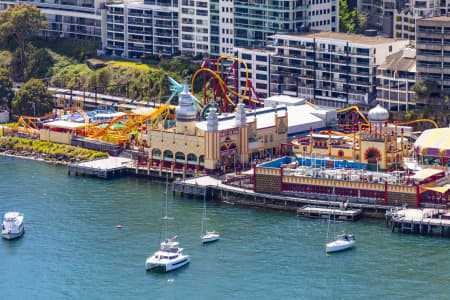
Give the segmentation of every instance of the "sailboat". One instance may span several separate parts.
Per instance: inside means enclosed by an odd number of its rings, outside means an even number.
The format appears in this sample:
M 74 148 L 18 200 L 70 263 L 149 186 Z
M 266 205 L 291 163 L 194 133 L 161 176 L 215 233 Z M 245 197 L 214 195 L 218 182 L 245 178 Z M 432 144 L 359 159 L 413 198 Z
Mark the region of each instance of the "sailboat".
M 173 218 L 168 218 L 168 176 L 166 181 L 165 200 L 165 215 L 162 219 L 164 223 L 163 229 L 164 231 L 164 241 L 160 243 L 160 249 L 151 256 L 147 258 L 146 263 L 146 270 L 148 271 L 154 269 L 160 269 L 165 272 L 168 272 L 179 268 L 189 263 L 191 259 L 189 255 L 183 254 L 184 249 L 179 247 L 179 243 L 176 240 L 177 236 L 171 237 L 173 238 L 168 238 L 168 221 Z
M 342 251 L 350 248 L 354 246 L 356 239 L 354 235 L 352 234 L 342 234 L 336 235 L 336 222 L 335 215 L 333 212 L 334 220 L 334 236 L 335 240 L 326 244 L 326 253 L 329 253 Z M 327 240 L 328 240 L 329 224 L 328 222 Z
M 208 231 L 207 227 L 207 223 L 208 219 L 206 216 L 206 193 L 205 191 L 204 196 L 203 210 L 202 223 L 201 234 L 200 236 L 202 243 L 208 243 L 216 241 L 220 239 L 220 236 L 218 232 L 212 231 Z

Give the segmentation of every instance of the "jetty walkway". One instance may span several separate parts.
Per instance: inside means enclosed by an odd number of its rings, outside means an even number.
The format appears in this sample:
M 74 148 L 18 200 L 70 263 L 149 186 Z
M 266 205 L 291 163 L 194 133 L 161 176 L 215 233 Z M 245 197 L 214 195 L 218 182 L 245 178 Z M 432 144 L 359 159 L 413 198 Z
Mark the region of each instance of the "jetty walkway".
M 154 167 L 147 164 L 139 164 L 133 157 L 121 157 L 109 156 L 111 157 L 96 160 L 78 163 L 72 163 L 67 166 L 68 175 L 97 177 L 100 178 L 107 179 L 124 175 L 135 175 L 159 179 L 165 179 L 168 174 L 171 181 L 175 178 L 182 178 L 196 176 L 195 172 L 172 168 Z
M 421 209 L 405 209 L 389 211 L 386 215 L 389 219 L 393 233 L 396 229 L 400 232 L 412 232 L 431 234 L 435 232 L 442 236 L 444 232 L 450 233 L 450 212 L 446 209 L 427 208 Z
M 278 209 L 283 210 L 296 211 L 306 205 L 325 207 L 338 207 L 342 205 L 344 201 L 340 201 L 337 197 L 326 199 L 314 199 L 305 197 L 296 197 L 291 194 L 286 193 L 280 194 L 255 193 L 252 189 L 224 184 L 220 178 L 211 176 L 203 176 L 184 180 L 175 180 L 172 184 L 173 193 L 179 193 L 182 195 L 197 197 L 202 197 L 206 195 L 208 199 L 215 199 L 235 204 Z M 351 202 L 346 204 L 348 208 L 359 209 L 363 210 L 367 214 L 378 214 L 378 217 L 384 216 L 384 211 L 394 209 L 393 206 L 364 203 Z

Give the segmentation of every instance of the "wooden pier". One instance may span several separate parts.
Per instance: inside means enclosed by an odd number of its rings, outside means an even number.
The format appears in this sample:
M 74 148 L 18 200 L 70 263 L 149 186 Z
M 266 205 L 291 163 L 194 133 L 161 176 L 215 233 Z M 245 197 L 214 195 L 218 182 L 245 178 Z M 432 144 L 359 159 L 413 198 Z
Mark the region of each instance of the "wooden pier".
M 68 174 L 78 176 L 89 176 L 102 178 L 106 179 L 128 173 L 133 161 L 129 158 L 119 157 L 109 157 L 109 158 L 79 163 L 71 164 L 68 165 Z
M 206 193 L 208 199 L 213 199 L 241 205 L 291 211 L 297 212 L 298 209 L 308 205 L 318 207 L 328 208 L 345 204 L 338 197 L 326 200 L 301 197 L 295 197 L 289 194 L 280 194 L 257 193 L 250 189 L 224 184 L 220 178 L 209 176 L 203 176 L 182 180 L 175 180 L 172 184 L 172 189 L 173 193 L 179 193 L 183 196 L 194 197 L 202 197 Z M 346 204 L 349 209 L 355 209 L 373 216 L 376 215 L 383 217 L 386 210 L 393 209 L 393 206 L 378 205 L 374 203 L 357 203 L 351 202 Z
M 313 218 L 317 218 L 332 219 L 350 221 L 354 221 L 359 218 L 362 213 L 361 209 L 330 208 L 324 207 L 319 207 L 307 205 L 297 209 L 297 216 Z
M 392 232 L 396 231 L 406 233 L 406 232 L 413 233 L 430 234 L 436 233 L 441 236 L 445 234 L 450 234 L 450 211 L 446 209 L 436 209 L 432 208 L 418 209 L 408 209 L 395 210 L 390 210 L 386 212 L 386 223 L 391 226 Z
M 196 174 L 193 172 L 185 172 L 182 170 L 171 168 L 153 167 L 148 164 L 140 164 L 134 159 L 130 157 L 114 157 L 110 156 L 109 158 L 90 161 L 86 162 L 71 164 L 67 165 L 68 174 L 78 176 L 88 176 L 106 179 L 124 175 L 131 175 L 147 177 L 154 179 L 164 180 L 168 176 L 170 180 L 176 179 L 189 178 Z

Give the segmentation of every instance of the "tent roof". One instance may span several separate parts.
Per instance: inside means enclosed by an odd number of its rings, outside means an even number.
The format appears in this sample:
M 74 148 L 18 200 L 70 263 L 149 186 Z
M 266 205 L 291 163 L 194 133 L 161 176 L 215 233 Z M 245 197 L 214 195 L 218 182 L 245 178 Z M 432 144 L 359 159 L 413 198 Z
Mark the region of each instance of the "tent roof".
M 450 190 L 450 185 L 445 185 L 447 186 L 435 187 L 427 187 L 424 189 L 437 192 L 444 194 L 442 193 L 445 193 Z

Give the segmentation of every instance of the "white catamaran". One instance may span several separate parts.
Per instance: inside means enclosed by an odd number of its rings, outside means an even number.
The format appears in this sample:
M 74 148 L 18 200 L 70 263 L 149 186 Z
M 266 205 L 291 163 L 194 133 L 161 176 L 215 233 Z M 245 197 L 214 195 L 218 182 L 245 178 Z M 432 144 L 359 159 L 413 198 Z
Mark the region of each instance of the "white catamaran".
M 168 179 L 167 177 L 165 196 L 165 215 L 162 219 L 164 223 L 164 241 L 160 243 L 160 249 L 151 256 L 147 258 L 146 263 L 146 270 L 156 269 L 160 269 L 165 272 L 171 271 L 181 267 L 189 263 L 190 261 L 190 255 L 183 254 L 183 248 L 179 248 L 179 243 L 175 241 L 177 237 L 168 238 L 168 221 L 173 218 L 168 218 L 168 202 L 167 198 L 168 192 Z
M 220 235 L 218 232 L 212 231 L 208 231 L 207 227 L 207 223 L 208 219 L 206 216 L 206 192 L 204 195 L 203 212 L 202 221 L 201 234 L 200 236 L 202 243 L 207 243 L 216 241 L 220 239 Z

